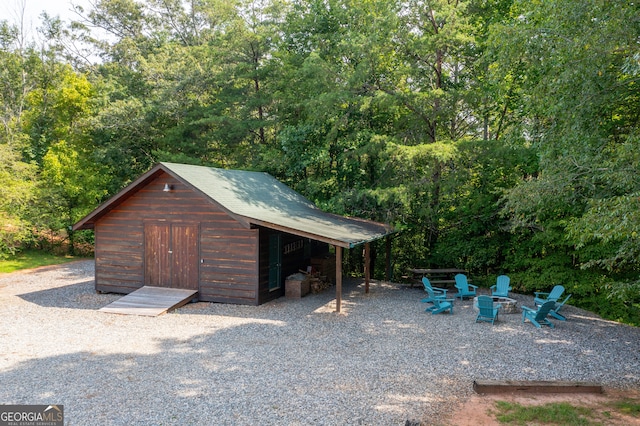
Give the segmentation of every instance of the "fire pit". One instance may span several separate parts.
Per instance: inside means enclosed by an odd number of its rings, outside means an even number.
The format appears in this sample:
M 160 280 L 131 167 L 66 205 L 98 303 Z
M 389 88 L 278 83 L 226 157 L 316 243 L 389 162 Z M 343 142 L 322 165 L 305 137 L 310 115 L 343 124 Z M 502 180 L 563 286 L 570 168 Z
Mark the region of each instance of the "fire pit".
M 502 305 L 500 313 L 505 314 L 510 314 L 519 313 L 517 304 L 517 300 L 508 297 L 490 296 L 495 303 Z M 477 296 L 474 299 L 473 307 L 475 311 L 478 311 L 477 302 Z

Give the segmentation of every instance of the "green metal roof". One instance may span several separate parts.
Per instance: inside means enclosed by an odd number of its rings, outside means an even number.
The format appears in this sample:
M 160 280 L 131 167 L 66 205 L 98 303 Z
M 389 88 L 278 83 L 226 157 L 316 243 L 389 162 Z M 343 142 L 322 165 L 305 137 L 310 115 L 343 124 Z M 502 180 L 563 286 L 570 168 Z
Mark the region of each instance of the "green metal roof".
M 254 224 L 314 239 L 347 248 L 378 239 L 394 232 L 389 225 L 367 220 L 336 215 L 322 211 L 306 198 L 285 185 L 267 173 L 224 169 L 163 162 L 156 166 L 77 223 L 73 229 L 82 229 L 91 228 L 96 220 L 163 171 L 197 190 L 216 203 L 238 220 L 248 225 Z
M 392 232 L 391 226 L 371 221 L 335 215 L 322 211 L 306 198 L 266 173 L 224 169 L 171 163 L 159 163 L 178 178 L 191 185 L 235 215 L 240 216 L 250 223 L 278 229 L 346 247 L 350 247 L 378 239 Z

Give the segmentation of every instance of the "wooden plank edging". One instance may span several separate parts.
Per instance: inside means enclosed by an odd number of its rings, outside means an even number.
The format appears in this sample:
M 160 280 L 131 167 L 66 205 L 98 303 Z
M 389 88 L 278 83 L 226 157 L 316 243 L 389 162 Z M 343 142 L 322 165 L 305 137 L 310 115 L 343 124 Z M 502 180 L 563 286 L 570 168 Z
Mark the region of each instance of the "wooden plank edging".
M 596 383 L 590 382 L 556 381 L 503 381 L 479 380 L 473 382 L 473 388 L 476 393 L 485 393 L 489 394 L 504 393 L 603 393 L 602 385 Z

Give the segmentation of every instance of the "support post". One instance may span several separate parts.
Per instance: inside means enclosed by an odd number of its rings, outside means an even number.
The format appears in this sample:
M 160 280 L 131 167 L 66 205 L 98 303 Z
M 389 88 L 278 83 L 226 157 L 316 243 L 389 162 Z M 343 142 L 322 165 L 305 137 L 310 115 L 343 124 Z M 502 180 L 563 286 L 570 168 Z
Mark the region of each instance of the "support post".
M 392 249 L 391 240 L 391 236 L 387 235 L 385 239 L 386 247 L 386 267 L 385 278 L 387 282 L 391 281 L 391 247 Z
M 336 256 L 336 312 L 340 313 L 341 309 L 342 287 L 342 247 L 338 246 L 335 246 Z
M 369 293 L 370 273 L 370 243 L 366 242 L 368 243 L 365 243 L 364 252 L 364 265 L 365 285 L 365 293 Z

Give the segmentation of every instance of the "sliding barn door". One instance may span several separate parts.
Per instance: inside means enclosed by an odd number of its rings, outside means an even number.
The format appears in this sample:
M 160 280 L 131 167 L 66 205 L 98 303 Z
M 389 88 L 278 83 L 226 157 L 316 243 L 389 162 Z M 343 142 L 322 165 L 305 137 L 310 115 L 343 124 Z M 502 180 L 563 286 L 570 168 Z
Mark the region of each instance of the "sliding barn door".
M 145 223 L 145 270 L 144 285 L 189 289 L 198 290 L 198 226 L 190 224 L 154 223 Z

